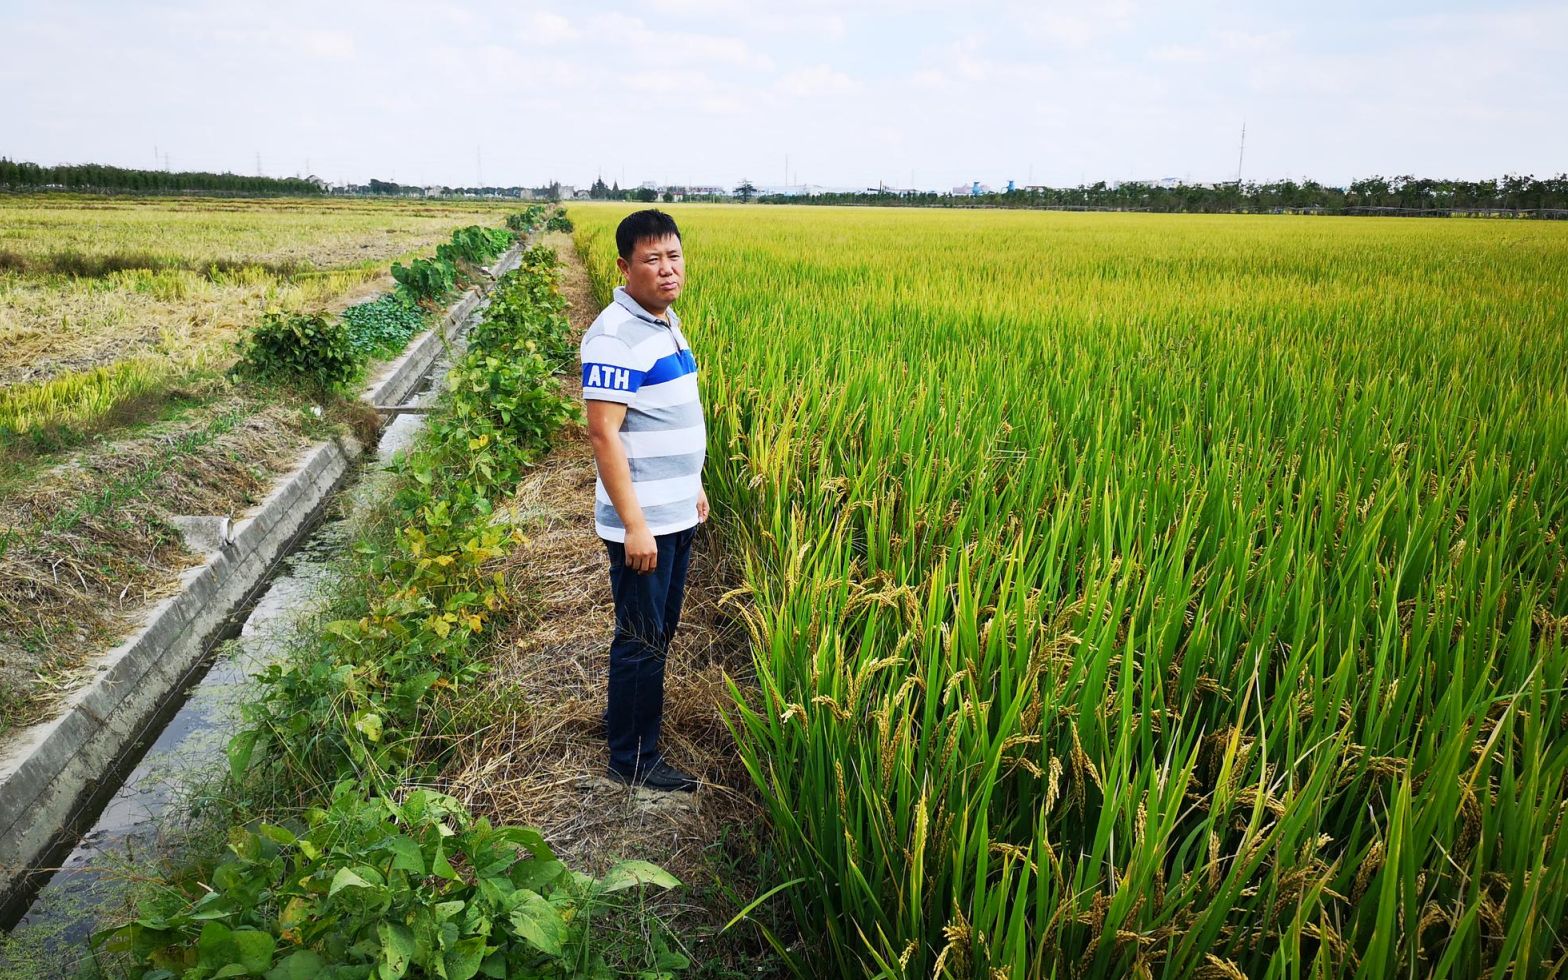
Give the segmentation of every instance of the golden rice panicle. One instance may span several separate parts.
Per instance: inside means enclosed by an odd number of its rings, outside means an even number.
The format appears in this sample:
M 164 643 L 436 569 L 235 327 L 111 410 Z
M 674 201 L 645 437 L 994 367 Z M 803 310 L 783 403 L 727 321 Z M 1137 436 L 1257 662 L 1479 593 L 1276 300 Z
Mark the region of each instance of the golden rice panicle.
M 706 479 L 719 536 L 741 566 L 764 710 L 747 714 L 740 747 L 772 812 L 790 895 L 813 968 L 827 976 L 1053 976 L 1535 975 L 1568 955 L 1568 706 L 1565 702 L 1568 540 L 1568 226 L 1558 223 L 675 205 L 688 245 L 688 286 L 678 305 L 698 356 L 711 434 Z M 615 282 L 612 228 L 631 205 L 572 206 L 578 241 L 602 297 Z

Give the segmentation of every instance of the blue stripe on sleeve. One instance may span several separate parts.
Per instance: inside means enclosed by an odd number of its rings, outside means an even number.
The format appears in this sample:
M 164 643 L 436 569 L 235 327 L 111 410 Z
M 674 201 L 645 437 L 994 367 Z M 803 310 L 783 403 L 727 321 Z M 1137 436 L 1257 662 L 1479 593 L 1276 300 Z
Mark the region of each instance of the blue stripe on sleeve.
M 645 372 L 621 366 L 593 363 L 583 363 L 583 388 L 596 388 L 627 392 L 636 392 L 645 380 Z

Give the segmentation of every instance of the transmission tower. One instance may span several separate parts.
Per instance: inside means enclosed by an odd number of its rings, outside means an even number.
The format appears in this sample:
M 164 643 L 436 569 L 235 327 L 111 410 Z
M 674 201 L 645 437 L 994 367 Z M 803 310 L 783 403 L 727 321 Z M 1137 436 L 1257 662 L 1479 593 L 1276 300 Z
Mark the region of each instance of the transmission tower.
M 1238 165 L 1236 183 L 1239 190 L 1242 179 L 1242 166 L 1244 158 L 1245 141 L 1246 127 L 1244 122 L 1241 130 L 1240 145 L 1238 156 Z

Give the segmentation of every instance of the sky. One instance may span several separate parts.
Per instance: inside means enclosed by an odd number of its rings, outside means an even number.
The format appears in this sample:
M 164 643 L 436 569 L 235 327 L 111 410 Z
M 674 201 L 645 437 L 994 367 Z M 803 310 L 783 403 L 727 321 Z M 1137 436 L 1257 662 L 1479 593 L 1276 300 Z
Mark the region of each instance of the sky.
M 1199 0 L 1176 5 L 1127 0 L 866 0 L 862 2 L 702 0 L 453 2 L 394 0 L 0 2 L 0 156 L 47 164 L 88 162 L 346 180 L 450 184 L 622 183 L 889 186 L 946 189 L 973 181 L 1064 186 L 1104 179 L 1234 180 L 1245 125 L 1244 179 L 1311 178 L 1333 185 L 1371 174 L 1475 178 L 1568 171 L 1568 58 L 1568 3 L 1450 2 L 1239 3 Z

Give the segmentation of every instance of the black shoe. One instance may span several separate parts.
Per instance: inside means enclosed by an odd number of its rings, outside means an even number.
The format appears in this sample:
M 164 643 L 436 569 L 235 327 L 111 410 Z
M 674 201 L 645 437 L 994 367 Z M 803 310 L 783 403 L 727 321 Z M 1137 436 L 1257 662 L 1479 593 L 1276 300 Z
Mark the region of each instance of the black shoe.
M 612 766 L 607 769 L 607 775 L 611 780 L 635 787 L 663 791 L 694 792 L 700 784 L 699 780 L 675 768 L 662 759 L 644 771 L 629 776 Z

